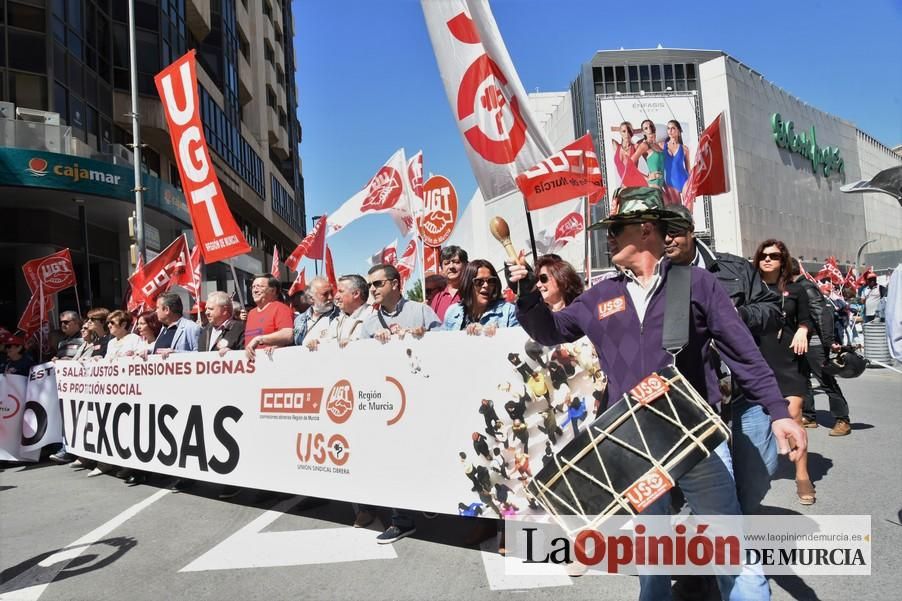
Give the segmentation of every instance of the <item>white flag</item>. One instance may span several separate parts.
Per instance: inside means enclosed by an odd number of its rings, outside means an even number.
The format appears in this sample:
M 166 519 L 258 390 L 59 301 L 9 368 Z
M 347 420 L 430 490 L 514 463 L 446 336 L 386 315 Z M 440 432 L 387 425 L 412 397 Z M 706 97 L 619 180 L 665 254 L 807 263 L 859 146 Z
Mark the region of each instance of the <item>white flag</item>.
M 380 264 L 384 264 L 395 265 L 397 262 L 397 253 L 398 239 L 395 239 L 385 247 L 373 255 L 368 259 L 368 263 L 371 267 Z
M 483 195 L 488 201 L 516 188 L 515 176 L 539 163 L 554 152 L 544 133 L 530 111 L 527 96 L 516 72 L 486 0 L 420 0 L 440 72 L 450 104 L 465 142 L 466 152 Z
M 407 164 L 403 149 L 399 149 L 380 169 L 366 185 L 329 216 L 327 236 L 333 235 L 355 220 L 368 214 L 389 213 L 404 234 L 413 231 L 414 222 L 410 206 L 408 179 L 406 174 Z

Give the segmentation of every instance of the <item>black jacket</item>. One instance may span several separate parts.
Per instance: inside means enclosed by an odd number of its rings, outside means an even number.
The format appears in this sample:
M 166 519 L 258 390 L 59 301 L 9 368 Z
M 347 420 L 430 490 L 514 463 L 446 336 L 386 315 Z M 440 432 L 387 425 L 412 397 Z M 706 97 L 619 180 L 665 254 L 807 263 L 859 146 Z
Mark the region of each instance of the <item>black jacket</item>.
M 811 334 L 816 334 L 824 348 L 829 349 L 835 340 L 834 329 L 834 311 L 833 304 L 826 299 L 815 284 L 803 276 L 800 276 L 796 281 L 807 293 L 809 308 L 810 320 L 814 323 L 815 331 Z
M 228 326 L 228 329 L 225 331 L 217 342 L 218 347 L 220 340 L 225 340 L 230 350 L 240 350 L 244 348 L 244 342 L 245 322 L 237 319 L 232 319 Z M 214 348 L 209 348 L 212 335 L 213 325 L 210 323 L 201 330 L 201 332 L 198 343 L 198 351 L 203 352 L 218 349 Z
M 696 247 L 704 262 L 706 269 L 714 275 L 729 295 L 741 318 L 755 337 L 768 332 L 776 331 L 780 325 L 780 298 L 765 286 L 754 266 L 744 258 L 727 253 L 713 252 L 703 243 L 696 241 Z

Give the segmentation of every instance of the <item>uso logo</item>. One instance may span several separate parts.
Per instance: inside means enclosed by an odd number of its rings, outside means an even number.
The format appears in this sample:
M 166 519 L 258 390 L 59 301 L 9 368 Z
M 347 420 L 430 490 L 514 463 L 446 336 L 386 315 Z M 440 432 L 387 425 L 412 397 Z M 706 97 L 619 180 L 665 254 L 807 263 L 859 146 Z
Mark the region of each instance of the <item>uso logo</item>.
M 326 406 L 326 412 L 329 418 L 336 424 L 343 424 L 350 418 L 353 411 L 354 403 L 354 394 L 351 385 L 348 381 L 343 379 L 337 382 L 332 388 L 327 399 Z
M 645 405 L 666 393 L 669 389 L 669 384 L 655 372 L 644 379 L 632 389 L 630 391 L 631 396 L 640 404 Z
M 672 487 L 670 480 L 659 468 L 655 467 L 644 475 L 632 486 L 626 491 L 626 495 L 630 503 L 637 512 L 641 512 Z

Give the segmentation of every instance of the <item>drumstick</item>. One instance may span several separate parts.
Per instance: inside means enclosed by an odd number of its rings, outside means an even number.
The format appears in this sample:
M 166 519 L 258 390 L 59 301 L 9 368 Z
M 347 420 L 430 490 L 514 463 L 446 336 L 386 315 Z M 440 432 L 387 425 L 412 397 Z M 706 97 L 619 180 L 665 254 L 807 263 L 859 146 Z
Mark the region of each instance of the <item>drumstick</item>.
M 510 260 L 514 263 L 523 265 L 523 260 L 514 248 L 510 236 L 510 232 L 508 224 L 502 217 L 496 216 L 489 221 L 489 228 L 494 238 L 500 242 L 504 248 Z

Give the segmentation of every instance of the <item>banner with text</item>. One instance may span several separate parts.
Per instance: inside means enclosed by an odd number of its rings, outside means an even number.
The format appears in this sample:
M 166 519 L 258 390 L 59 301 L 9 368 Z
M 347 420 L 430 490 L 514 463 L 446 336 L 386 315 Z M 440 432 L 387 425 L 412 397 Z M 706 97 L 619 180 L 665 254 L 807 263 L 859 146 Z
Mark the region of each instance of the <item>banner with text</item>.
M 369 339 L 342 348 L 321 346 L 319 352 L 300 347 L 277 349 L 270 359 L 259 353 L 257 362 L 248 362 L 243 353 L 197 353 L 93 363 L 59 362 L 56 367 L 66 438 L 74 454 L 117 465 L 238 486 L 425 511 L 498 517 L 501 512 L 540 514 L 537 504 L 524 493 L 524 485 L 542 466 L 549 449 L 556 452 L 573 439 L 575 428 L 567 419 L 577 399 L 591 408 L 595 367 L 592 351 L 585 339 L 556 352 L 538 347 L 519 329 L 500 330 L 493 339 L 456 332 L 436 332 L 419 339 L 394 340 L 384 345 Z M 553 384 L 535 358 L 566 365 L 564 377 Z M 535 370 L 544 381 L 536 387 L 524 384 Z M 513 430 L 515 418 L 527 425 Z

